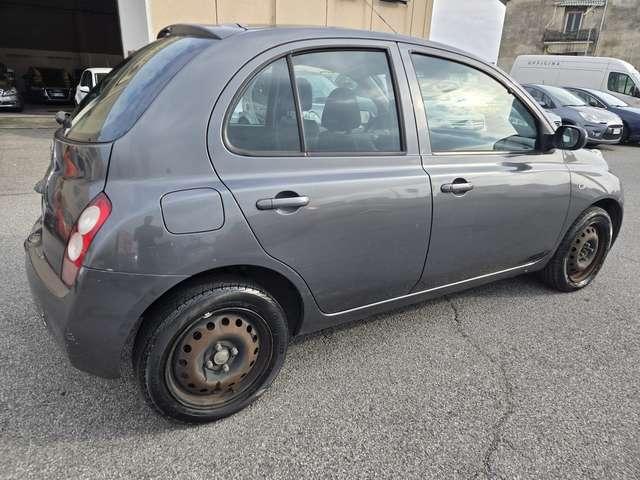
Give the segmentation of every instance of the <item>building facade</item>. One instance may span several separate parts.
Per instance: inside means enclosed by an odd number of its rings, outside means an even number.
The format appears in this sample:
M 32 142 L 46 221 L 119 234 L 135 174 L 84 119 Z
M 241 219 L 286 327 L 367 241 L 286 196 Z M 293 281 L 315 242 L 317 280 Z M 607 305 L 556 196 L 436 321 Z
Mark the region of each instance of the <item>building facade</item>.
M 172 23 L 188 22 L 214 24 L 227 23 L 239 23 L 250 26 L 273 25 L 293 25 L 341 27 L 397 33 L 439 41 L 471 52 L 490 62 L 496 63 L 502 30 L 506 0 L 244 0 L 140 0 L 136 3 L 129 0 L 118 0 L 120 12 L 128 11 L 128 26 L 122 25 L 124 52 L 136 49 L 136 42 L 144 44 L 154 38 L 160 29 Z M 141 37 L 142 25 L 147 27 L 146 38 Z M 138 18 L 137 28 L 131 17 Z M 128 35 L 133 39 L 129 43 Z M 127 18 L 121 14 L 121 19 Z
M 618 58 L 626 61 L 638 68 L 640 64 L 640 0 L 509 0 L 507 7 L 498 63 L 505 70 L 509 72 L 517 55 L 530 54 L 592 55 Z
M 211 24 L 238 23 L 249 26 L 276 25 L 304 25 L 344 27 L 397 33 L 438 41 L 470 52 L 490 62 L 497 61 L 505 11 L 504 0 L 99 0 L 0 0 L 0 17 L 5 21 L 0 31 L 0 64 L 13 72 L 19 88 L 24 88 L 22 77 L 31 67 L 62 69 L 70 73 L 76 83 L 83 69 L 89 67 L 110 67 L 118 64 L 122 59 L 155 39 L 159 31 L 167 25 L 186 22 Z

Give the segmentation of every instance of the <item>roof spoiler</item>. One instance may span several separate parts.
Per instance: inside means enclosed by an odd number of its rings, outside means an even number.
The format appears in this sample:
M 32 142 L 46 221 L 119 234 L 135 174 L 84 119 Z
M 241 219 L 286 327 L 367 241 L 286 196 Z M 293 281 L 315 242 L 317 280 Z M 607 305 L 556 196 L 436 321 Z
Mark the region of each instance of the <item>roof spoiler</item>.
M 248 29 L 240 24 L 203 25 L 201 24 L 175 24 L 164 27 L 160 30 L 157 36 L 158 39 L 170 36 L 185 36 L 207 38 L 221 40 L 233 35 L 247 30 Z

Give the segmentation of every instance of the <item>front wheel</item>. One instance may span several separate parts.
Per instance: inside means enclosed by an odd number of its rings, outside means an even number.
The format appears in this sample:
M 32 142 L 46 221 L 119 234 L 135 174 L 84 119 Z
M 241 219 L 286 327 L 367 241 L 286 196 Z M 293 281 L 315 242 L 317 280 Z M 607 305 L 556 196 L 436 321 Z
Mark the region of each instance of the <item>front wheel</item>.
M 558 290 L 567 292 L 583 288 L 591 283 L 600 270 L 611 246 L 613 228 L 611 219 L 606 211 L 598 207 L 590 207 L 578 217 L 566 234 L 554 255 L 547 265 L 540 273 L 542 280 L 550 286 Z
M 261 287 L 245 280 L 229 280 L 196 285 L 182 290 L 169 299 L 147 320 L 137 340 L 134 355 L 135 366 L 143 393 L 148 403 L 162 414 L 185 422 L 209 422 L 225 417 L 242 409 L 263 393 L 278 373 L 284 361 L 288 340 L 288 328 L 285 314 L 279 304 Z

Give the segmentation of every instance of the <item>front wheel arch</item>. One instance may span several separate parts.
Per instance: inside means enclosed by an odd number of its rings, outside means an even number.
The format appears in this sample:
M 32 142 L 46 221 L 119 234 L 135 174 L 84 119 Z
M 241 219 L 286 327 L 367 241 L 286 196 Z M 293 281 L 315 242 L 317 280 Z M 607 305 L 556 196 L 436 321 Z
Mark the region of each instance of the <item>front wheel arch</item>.
M 614 243 L 618 235 L 622 225 L 623 211 L 621 204 L 617 200 L 610 198 L 605 198 L 594 203 L 589 207 L 599 207 L 605 210 L 609 215 L 611 219 L 613 227 L 612 240 L 612 244 Z

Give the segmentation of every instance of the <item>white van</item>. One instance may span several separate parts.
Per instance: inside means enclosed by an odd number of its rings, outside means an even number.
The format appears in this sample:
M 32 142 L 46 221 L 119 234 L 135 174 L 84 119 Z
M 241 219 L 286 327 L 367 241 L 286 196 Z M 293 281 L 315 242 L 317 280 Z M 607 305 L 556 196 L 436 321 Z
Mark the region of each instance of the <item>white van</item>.
M 74 99 L 76 104 L 79 104 L 92 88 L 100 82 L 113 68 L 94 68 L 86 68 L 81 75 L 79 84 L 77 85 Z
M 533 83 L 560 86 L 590 88 L 608 92 L 634 106 L 640 106 L 640 73 L 630 64 L 617 58 L 582 56 L 548 55 L 521 55 L 516 58 L 510 74 L 521 83 Z

